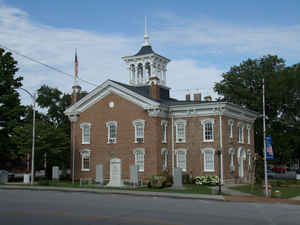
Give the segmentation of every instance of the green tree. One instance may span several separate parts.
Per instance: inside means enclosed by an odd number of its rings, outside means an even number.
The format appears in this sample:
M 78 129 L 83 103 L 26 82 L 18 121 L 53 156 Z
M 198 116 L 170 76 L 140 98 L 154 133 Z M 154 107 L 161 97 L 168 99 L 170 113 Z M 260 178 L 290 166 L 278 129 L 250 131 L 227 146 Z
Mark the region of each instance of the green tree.
M 17 156 L 15 153 L 15 145 L 11 142 L 11 137 L 13 129 L 19 124 L 21 117 L 24 112 L 24 108 L 20 104 L 19 93 L 15 90 L 22 86 L 22 77 L 17 77 L 16 74 L 18 70 L 17 66 L 17 62 L 12 56 L 11 52 L 5 52 L 5 50 L 0 48 L 0 118 L 2 130 L 0 130 L 0 167 L 3 167 L 9 170 L 14 164 L 17 160 Z
M 286 67 L 283 59 L 269 55 L 258 59 L 249 59 L 243 62 L 238 66 L 234 66 L 226 73 L 222 74 L 223 80 L 215 85 L 215 90 L 218 94 L 222 95 L 224 100 L 233 102 L 254 111 L 258 112 L 258 118 L 255 123 L 255 142 L 257 152 L 262 154 L 263 144 L 262 121 L 262 82 L 264 77 L 265 83 L 266 121 L 267 133 L 273 137 L 273 146 L 276 159 L 281 163 L 287 162 L 290 159 L 299 155 L 299 142 L 295 135 L 296 133 L 299 137 L 299 112 L 300 95 L 299 88 L 300 88 L 299 81 L 300 77 L 299 68 L 299 64 L 291 67 Z

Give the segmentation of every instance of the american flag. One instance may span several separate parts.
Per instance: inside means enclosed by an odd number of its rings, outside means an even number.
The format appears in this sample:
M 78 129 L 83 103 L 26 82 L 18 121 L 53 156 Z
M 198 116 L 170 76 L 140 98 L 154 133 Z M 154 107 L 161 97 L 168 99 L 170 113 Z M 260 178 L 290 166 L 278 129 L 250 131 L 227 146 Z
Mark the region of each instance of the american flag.
M 78 66 L 77 53 L 77 49 L 75 49 L 75 58 L 74 65 L 75 69 L 74 67 L 75 73 L 75 77 L 77 80 L 78 76 Z

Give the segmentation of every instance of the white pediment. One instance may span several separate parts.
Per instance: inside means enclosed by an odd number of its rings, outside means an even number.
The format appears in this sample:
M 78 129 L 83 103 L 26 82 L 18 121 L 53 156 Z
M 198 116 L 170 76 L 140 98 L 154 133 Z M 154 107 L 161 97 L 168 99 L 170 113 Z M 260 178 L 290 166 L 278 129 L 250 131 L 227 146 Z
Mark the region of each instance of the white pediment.
M 107 96 L 112 93 L 117 95 L 141 107 L 145 109 L 148 109 L 154 107 L 159 107 L 160 104 L 135 92 L 130 90 L 125 87 L 114 82 L 110 80 L 107 80 L 107 81 L 103 83 L 77 102 L 63 112 L 67 115 L 77 114 L 82 112 L 93 106 L 95 104 L 100 101 Z

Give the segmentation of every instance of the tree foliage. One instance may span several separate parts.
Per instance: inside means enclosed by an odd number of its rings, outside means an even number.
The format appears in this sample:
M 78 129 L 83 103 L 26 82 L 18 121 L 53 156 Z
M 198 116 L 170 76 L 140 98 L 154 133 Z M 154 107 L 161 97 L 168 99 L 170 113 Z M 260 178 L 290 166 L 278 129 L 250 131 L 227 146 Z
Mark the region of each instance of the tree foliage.
M 299 122 L 300 86 L 300 68 L 299 64 L 289 67 L 285 65 L 284 60 L 275 56 L 268 55 L 258 59 L 249 59 L 243 62 L 238 66 L 234 66 L 226 73 L 222 74 L 223 80 L 215 85 L 214 89 L 220 95 L 222 95 L 224 100 L 233 102 L 254 111 L 258 112 L 258 117 L 255 123 L 255 142 L 257 151 L 262 154 L 263 144 L 262 117 L 263 106 L 262 99 L 262 93 L 263 77 L 265 82 L 265 96 L 266 116 L 267 134 L 272 136 L 276 159 L 281 163 L 285 162 L 296 157 L 300 157 L 300 144 L 299 140 L 300 130 Z
M 22 86 L 21 82 L 23 78 L 16 75 L 18 70 L 17 66 L 17 62 L 12 56 L 10 52 L 5 52 L 5 50 L 0 48 L 0 118 L 2 130 L 0 130 L 0 166 L 5 168 L 9 168 L 13 163 L 14 160 L 16 160 L 16 156 L 14 153 L 15 147 L 11 140 L 12 130 L 20 123 L 20 119 L 24 112 L 24 108 L 20 104 L 19 93 L 15 90 Z

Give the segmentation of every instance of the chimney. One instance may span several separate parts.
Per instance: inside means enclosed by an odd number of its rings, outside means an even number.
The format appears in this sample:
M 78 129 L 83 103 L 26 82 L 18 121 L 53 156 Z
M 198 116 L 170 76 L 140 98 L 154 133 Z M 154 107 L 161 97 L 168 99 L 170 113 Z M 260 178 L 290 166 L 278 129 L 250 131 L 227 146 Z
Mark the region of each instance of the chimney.
M 186 96 L 186 101 L 190 101 L 191 99 L 190 93 L 187 93 Z
M 204 99 L 204 101 L 212 101 L 212 97 L 210 96 L 205 96 Z
M 150 96 L 154 99 L 159 100 L 160 98 L 160 87 L 158 83 L 159 83 L 159 78 L 155 77 L 150 77 L 149 80 L 150 87 L 149 88 Z
M 194 96 L 194 101 L 201 101 L 201 93 L 195 93 Z
M 75 85 L 71 88 L 73 89 L 71 103 L 74 104 L 78 101 L 79 101 L 80 97 L 80 95 L 81 87 L 79 85 Z

